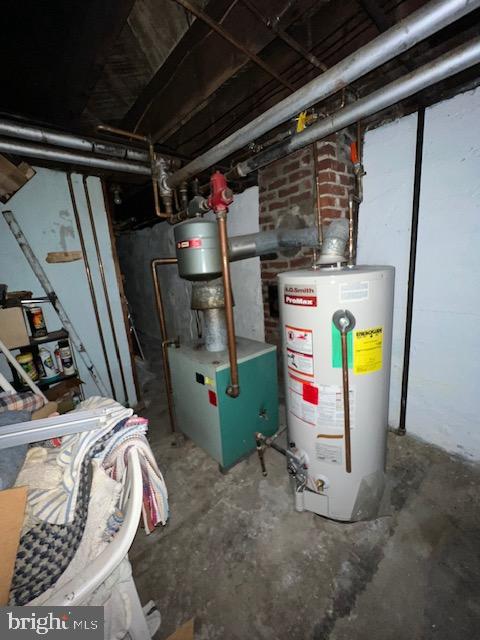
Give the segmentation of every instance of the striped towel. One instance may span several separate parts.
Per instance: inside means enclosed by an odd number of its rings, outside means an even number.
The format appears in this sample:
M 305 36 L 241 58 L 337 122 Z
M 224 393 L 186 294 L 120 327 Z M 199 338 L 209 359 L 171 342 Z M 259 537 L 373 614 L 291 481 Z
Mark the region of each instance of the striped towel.
M 132 446 L 137 449 L 143 477 L 143 499 L 142 512 L 145 531 L 149 535 L 158 524 L 165 525 L 169 517 L 168 500 L 168 494 L 162 473 L 159 469 L 152 451 L 145 435 L 148 427 L 148 420 L 134 416 L 125 422 L 124 426 L 113 435 L 100 455 L 103 461 L 103 465 L 107 473 L 114 479 L 120 481 L 125 473 L 128 460 L 128 451 Z
M 63 437 L 60 448 L 48 449 L 45 464 L 60 468 L 62 481 L 53 488 L 30 489 L 28 496 L 28 502 L 33 516 L 43 521 L 53 524 L 64 525 L 72 522 L 75 512 L 79 486 L 80 471 L 84 458 L 95 443 L 112 430 L 121 421 L 131 416 L 133 412 L 111 399 L 98 397 L 91 397 L 79 404 L 74 411 L 108 408 L 115 410 L 104 426 L 94 430 L 78 433 Z

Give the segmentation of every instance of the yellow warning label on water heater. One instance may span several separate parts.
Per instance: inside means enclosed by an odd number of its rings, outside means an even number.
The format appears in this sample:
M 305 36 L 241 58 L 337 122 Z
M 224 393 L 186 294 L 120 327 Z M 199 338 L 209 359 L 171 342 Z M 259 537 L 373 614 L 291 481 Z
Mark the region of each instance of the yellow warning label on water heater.
M 376 327 L 367 329 L 354 331 L 353 349 L 354 355 L 354 365 L 353 370 L 354 374 L 366 374 L 383 369 L 382 367 L 383 327 Z

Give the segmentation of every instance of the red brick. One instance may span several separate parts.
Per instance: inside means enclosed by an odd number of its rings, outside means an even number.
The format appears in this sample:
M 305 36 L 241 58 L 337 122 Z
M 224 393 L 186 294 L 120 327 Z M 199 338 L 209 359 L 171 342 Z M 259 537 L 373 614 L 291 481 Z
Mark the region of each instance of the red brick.
M 337 174 L 335 172 L 331 171 L 319 171 L 318 176 L 320 182 L 332 183 L 336 183 L 337 178 Z
M 334 159 L 329 158 L 325 158 L 318 161 L 317 165 L 317 169 L 319 172 L 323 170 L 332 170 L 336 172 L 345 173 L 346 169 L 345 163 L 340 162 Z
M 297 195 L 290 196 L 289 200 L 290 204 L 296 204 L 308 201 L 309 202 L 313 201 L 312 200 L 312 194 L 309 192 L 304 192 Z
M 301 169 L 294 172 L 289 175 L 289 182 L 291 183 L 301 179 L 302 178 L 313 175 L 311 169 Z
M 277 274 L 275 271 L 263 271 L 262 269 L 262 278 L 266 280 L 273 280 L 276 278 Z
M 310 266 L 311 262 L 311 257 L 306 256 L 302 256 L 300 257 L 291 259 L 290 262 L 290 267 L 294 268 Z
M 269 183 L 268 187 L 269 191 L 272 191 L 276 189 L 285 185 L 287 181 L 287 177 L 281 177 L 270 183 Z
M 261 213 L 260 218 L 260 222 L 262 223 L 266 223 L 273 222 L 274 219 L 273 216 L 269 215 L 262 215 Z
M 299 189 L 299 185 L 298 184 L 296 185 L 290 185 L 289 187 L 285 188 L 279 190 L 279 197 L 283 198 L 287 196 L 289 196 L 293 194 L 298 193 Z
M 335 195 L 341 196 L 345 196 L 347 192 L 347 191 L 345 186 L 337 185 L 331 185 L 328 190 L 330 194 Z
M 269 205 L 269 211 L 273 211 L 278 210 L 284 208 L 285 204 L 284 202 L 276 201 L 274 202 L 270 202 Z
M 345 174 L 341 174 L 338 176 L 340 184 L 348 186 L 353 186 L 354 182 L 354 177 L 351 175 Z
M 334 158 L 336 158 L 337 153 L 337 149 L 335 145 L 331 143 L 322 143 L 317 145 L 317 149 L 318 157 L 321 158 L 327 156 Z
M 311 179 L 307 179 L 302 182 L 302 190 L 311 191 L 313 187 L 313 184 Z
M 291 162 L 288 164 L 284 165 L 282 172 L 283 174 L 287 174 L 300 168 L 300 163 L 297 159 L 296 161 Z
M 322 217 L 325 221 L 328 218 L 335 218 L 342 217 L 342 211 L 338 209 L 334 209 L 331 208 L 327 209 L 322 209 Z
M 330 195 L 322 195 L 320 198 L 320 206 L 323 207 L 335 207 L 337 203 L 335 197 Z

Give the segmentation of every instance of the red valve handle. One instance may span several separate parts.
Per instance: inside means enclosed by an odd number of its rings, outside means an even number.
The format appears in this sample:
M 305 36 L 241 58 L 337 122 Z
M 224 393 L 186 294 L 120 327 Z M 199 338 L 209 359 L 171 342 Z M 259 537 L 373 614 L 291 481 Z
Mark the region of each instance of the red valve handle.
M 233 200 L 233 193 L 227 186 L 226 178 L 221 172 L 217 171 L 211 175 L 210 184 L 211 192 L 208 201 L 208 207 L 217 213 L 228 211 L 228 206 Z
M 350 146 L 350 152 L 351 160 L 353 164 L 358 164 L 359 162 L 358 151 L 356 142 L 352 142 Z

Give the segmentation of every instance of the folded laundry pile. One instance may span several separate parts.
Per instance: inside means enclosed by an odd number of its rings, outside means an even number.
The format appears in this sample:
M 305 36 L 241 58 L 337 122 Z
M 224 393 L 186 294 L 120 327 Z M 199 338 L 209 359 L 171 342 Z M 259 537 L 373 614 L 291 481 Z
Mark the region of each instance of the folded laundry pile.
M 146 420 L 132 416 L 133 412 L 111 399 L 92 397 L 79 404 L 75 411 L 105 408 L 115 409 L 109 420 L 100 428 L 63 437 L 59 448 L 36 446 L 29 449 L 25 462 L 16 480 L 16 486 L 26 485 L 30 487 L 27 503 L 27 510 L 20 542 L 10 596 L 10 605 L 25 605 L 52 589 L 74 558 L 83 541 L 82 554 L 85 558 L 91 553 L 99 553 L 99 539 L 106 544 L 121 524 L 122 514 L 118 513 L 117 507 L 124 485 L 128 449 L 133 446 L 138 450 L 144 484 L 143 497 L 143 518 L 146 532 L 150 533 L 157 524 L 165 524 L 168 517 L 168 495 L 164 481 L 145 436 L 148 424 Z M 108 480 L 112 483 L 107 492 L 113 499 L 94 527 L 102 529 L 99 536 L 86 530 L 87 517 L 91 520 L 91 509 L 95 504 L 95 493 L 108 486 Z M 92 549 L 85 549 L 90 539 Z M 96 472 L 99 477 L 92 482 Z

